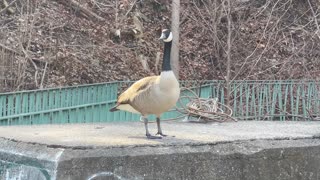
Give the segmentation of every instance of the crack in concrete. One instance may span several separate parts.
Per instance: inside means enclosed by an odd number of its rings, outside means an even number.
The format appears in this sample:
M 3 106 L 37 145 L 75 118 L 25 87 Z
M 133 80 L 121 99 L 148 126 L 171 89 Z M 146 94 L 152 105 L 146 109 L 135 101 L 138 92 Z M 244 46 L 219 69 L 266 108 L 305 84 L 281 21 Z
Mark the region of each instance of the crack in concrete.
M 261 140 L 266 141 L 273 141 L 294 140 L 305 140 L 320 139 L 320 134 L 308 137 L 290 137 L 268 138 L 258 139 L 254 138 L 250 139 L 234 140 L 221 141 L 213 142 L 198 142 L 182 143 L 182 144 L 178 142 L 178 144 L 173 143 L 165 144 L 154 144 L 132 145 L 126 145 L 104 146 L 69 146 L 65 145 L 47 144 L 43 143 L 33 142 L 22 141 L 11 138 L 0 137 L 0 139 L 1 139 L 14 142 L 27 144 L 34 145 L 47 146 L 45 147 L 56 149 L 77 150 L 84 150 L 97 149 L 95 150 L 103 149 L 124 148 L 131 148 L 152 147 L 181 147 L 185 146 L 194 147 L 209 145 L 212 146 L 221 144 L 238 143 L 257 141 Z
M 61 149 L 61 151 L 56 154 L 55 159 L 55 169 L 53 175 L 52 180 L 56 180 L 57 176 L 57 172 L 59 163 L 59 161 L 65 149 Z

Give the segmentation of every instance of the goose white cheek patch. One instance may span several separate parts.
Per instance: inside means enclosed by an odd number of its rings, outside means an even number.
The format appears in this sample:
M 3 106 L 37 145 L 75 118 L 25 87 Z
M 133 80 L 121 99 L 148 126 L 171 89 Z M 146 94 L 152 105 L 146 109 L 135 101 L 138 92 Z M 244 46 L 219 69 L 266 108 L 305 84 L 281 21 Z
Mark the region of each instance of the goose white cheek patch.
M 166 39 L 164 39 L 164 42 L 168 42 L 172 41 L 173 37 L 172 32 L 170 32 L 169 37 Z

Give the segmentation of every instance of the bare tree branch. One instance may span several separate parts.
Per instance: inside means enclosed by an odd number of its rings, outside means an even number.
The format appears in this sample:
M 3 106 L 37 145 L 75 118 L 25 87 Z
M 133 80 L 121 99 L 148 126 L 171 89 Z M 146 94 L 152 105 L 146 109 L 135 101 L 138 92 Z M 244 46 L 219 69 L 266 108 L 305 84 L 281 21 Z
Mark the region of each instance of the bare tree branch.
M 55 1 L 59 1 L 58 2 L 70 7 L 71 8 L 75 10 L 80 10 L 83 14 L 87 16 L 93 20 L 103 21 L 106 20 L 95 13 L 89 10 L 83 6 L 79 3 L 73 0 L 57 0 Z
M 9 4 L 7 4 L 5 0 L 3 0 L 5 4 L 5 9 L 4 7 L 1 11 L 0 9 L 0 14 L 1 14 L 7 11 L 7 10 L 11 13 L 13 13 L 13 10 L 12 9 L 8 9 L 18 0 L 14 0 Z

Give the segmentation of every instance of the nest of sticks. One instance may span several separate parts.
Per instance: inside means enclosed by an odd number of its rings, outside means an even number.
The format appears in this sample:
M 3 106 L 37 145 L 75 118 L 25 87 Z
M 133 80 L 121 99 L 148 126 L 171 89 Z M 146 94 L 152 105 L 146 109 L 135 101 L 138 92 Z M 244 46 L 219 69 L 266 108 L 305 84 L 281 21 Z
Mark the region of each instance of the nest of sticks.
M 231 116 L 233 112 L 231 108 L 219 102 L 217 97 L 213 98 L 202 98 L 198 96 L 195 92 L 188 88 L 184 88 L 180 90 L 183 92 L 188 92 L 189 95 L 183 95 L 179 98 L 178 103 L 181 107 L 176 107 L 176 110 L 186 117 L 188 121 L 197 122 L 202 122 L 206 123 L 211 121 L 216 122 L 223 122 L 229 120 L 237 121 L 236 119 Z M 187 103 L 183 103 L 183 101 L 187 101 Z

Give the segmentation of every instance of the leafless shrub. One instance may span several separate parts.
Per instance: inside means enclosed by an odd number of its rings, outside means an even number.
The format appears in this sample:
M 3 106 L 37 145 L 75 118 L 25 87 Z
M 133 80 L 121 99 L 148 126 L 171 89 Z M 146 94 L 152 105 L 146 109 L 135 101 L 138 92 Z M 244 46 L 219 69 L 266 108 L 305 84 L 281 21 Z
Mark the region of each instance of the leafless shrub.
M 232 79 L 295 79 L 306 78 L 310 79 L 315 78 L 319 75 L 319 55 L 320 51 L 319 40 L 319 1 L 266 0 L 264 4 L 258 1 L 231 1 L 232 45 L 230 54 L 232 61 L 230 72 Z M 187 11 L 184 23 L 185 28 L 182 34 L 182 39 L 196 39 L 202 42 L 195 46 L 190 46 L 193 42 L 185 42 L 189 48 L 185 50 L 184 57 L 188 63 L 193 64 L 197 67 L 206 64 L 207 66 L 211 65 L 214 70 L 208 71 L 207 78 L 220 79 L 224 79 L 227 74 L 227 48 L 228 22 L 227 17 L 228 13 L 226 5 L 227 0 L 197 0 L 185 5 Z

